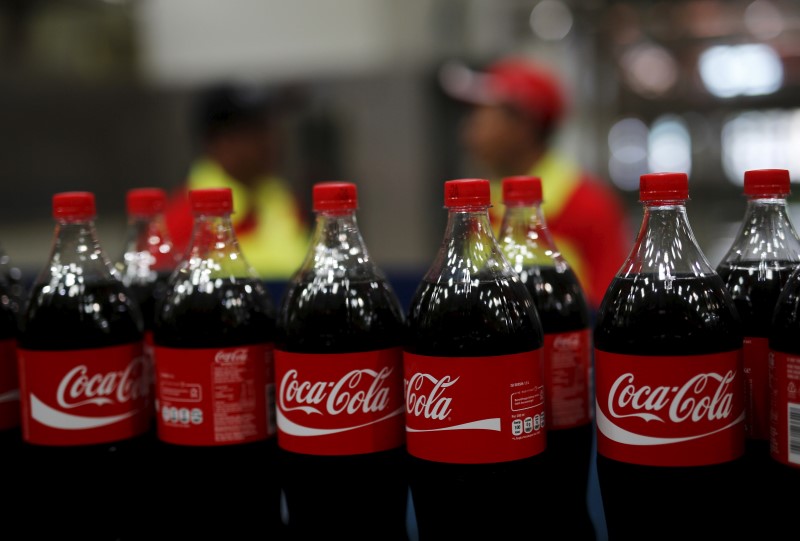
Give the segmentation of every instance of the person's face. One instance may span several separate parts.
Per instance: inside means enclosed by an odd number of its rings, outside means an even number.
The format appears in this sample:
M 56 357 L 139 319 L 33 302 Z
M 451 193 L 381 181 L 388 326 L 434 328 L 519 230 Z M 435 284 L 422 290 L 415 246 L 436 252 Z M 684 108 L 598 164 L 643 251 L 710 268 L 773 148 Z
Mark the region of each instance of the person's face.
M 272 131 L 268 124 L 267 122 L 243 126 L 231 133 L 231 144 L 234 148 L 234 152 L 243 172 L 255 177 L 272 172 L 274 164 Z
M 274 172 L 276 151 L 272 127 L 265 122 L 253 122 L 231 127 L 213 137 L 209 142 L 207 152 L 222 164 L 224 168 L 240 182 L 249 183 Z
M 462 139 L 469 153 L 477 160 L 496 173 L 503 174 L 509 173 L 508 169 L 519 161 L 519 155 L 532 143 L 531 128 L 517 115 L 502 106 L 487 105 L 474 107 L 467 116 L 462 133 Z

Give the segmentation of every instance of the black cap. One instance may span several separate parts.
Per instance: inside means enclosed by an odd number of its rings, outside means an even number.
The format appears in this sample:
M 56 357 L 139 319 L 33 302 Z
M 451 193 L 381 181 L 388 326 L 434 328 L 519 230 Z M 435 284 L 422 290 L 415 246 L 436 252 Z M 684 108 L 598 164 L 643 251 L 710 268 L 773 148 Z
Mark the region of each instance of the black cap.
M 273 97 L 269 91 L 261 87 L 230 84 L 220 84 L 207 88 L 199 97 L 196 106 L 196 128 L 202 136 L 208 137 L 229 128 L 233 128 L 267 122 L 273 108 Z

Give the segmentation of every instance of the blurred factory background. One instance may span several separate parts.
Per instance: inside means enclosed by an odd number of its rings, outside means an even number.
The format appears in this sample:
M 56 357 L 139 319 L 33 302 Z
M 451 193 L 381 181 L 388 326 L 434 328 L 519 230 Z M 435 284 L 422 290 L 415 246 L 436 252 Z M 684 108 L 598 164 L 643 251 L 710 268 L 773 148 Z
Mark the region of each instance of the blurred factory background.
M 123 248 L 125 190 L 145 185 L 176 189 L 185 177 L 197 143 L 188 118 L 194 94 L 212 82 L 231 80 L 263 85 L 288 98 L 280 124 L 283 142 L 280 169 L 310 213 L 311 184 L 325 179 L 357 182 L 361 198 L 359 221 L 374 259 L 391 274 L 417 276 L 429 266 L 443 234 L 442 184 L 446 179 L 484 175 L 465 154 L 457 138 L 463 110 L 441 92 L 441 78 L 460 66 L 479 67 L 504 54 L 533 55 L 557 69 L 571 87 L 573 108 L 555 144 L 567 155 L 615 187 L 629 206 L 632 227 L 639 227 L 638 176 L 649 171 L 686 171 L 690 176 L 689 218 L 712 265 L 721 259 L 743 216 L 742 173 L 749 168 L 786 168 L 800 181 L 800 3 L 788 0 L 615 1 L 611 0 L 202 0 L 3 0 L 0 4 L 0 180 L 0 243 L 20 268 L 36 270 L 46 261 L 52 229 L 50 205 L 53 192 L 90 189 L 97 195 L 100 237 L 112 258 Z

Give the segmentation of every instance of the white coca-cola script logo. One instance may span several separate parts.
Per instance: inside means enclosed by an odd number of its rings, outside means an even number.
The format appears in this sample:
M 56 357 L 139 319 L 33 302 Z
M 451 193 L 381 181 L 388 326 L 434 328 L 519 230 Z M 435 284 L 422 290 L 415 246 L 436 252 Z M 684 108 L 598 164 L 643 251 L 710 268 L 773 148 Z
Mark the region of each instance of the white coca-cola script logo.
M 731 370 L 723 375 L 713 372 L 697 374 L 680 386 L 659 386 L 653 387 L 646 385 L 636 386 L 633 373 L 625 373 L 618 377 L 611 387 L 608 397 L 607 405 L 609 414 L 615 418 L 638 417 L 648 421 L 654 420 L 666 422 L 665 415 L 672 423 L 679 423 L 689 420 L 693 422 L 722 420 L 729 417 L 733 409 L 733 391 L 732 386 L 737 373 Z M 624 414 L 618 412 L 624 408 L 635 412 Z
M 132 360 L 124 370 L 105 373 L 98 373 L 90 374 L 87 365 L 79 365 L 72 369 L 62 378 L 57 390 L 57 404 L 66 410 L 89 404 L 102 405 L 117 403 L 123 404 L 148 394 L 149 388 L 142 358 L 138 357 Z
M 580 335 L 576 333 L 560 335 L 555 338 L 553 342 L 553 346 L 555 349 L 566 350 L 572 350 L 576 349 L 580 347 Z
M 232 351 L 227 351 L 221 350 L 216 353 L 215 358 L 215 363 L 242 363 L 246 362 L 248 357 L 248 350 L 243 348 Z
M 445 391 L 460 379 L 447 375 L 437 379 L 431 374 L 417 372 L 406 383 L 406 412 L 411 415 L 424 417 L 428 419 L 445 420 L 450 413 L 452 398 L 445 395 Z
M 367 369 L 355 369 L 348 372 L 337 381 L 301 381 L 297 369 L 289 370 L 281 380 L 279 394 L 280 406 L 283 411 L 301 410 L 309 414 L 322 414 L 321 408 L 323 403 L 325 411 L 330 415 L 365 413 L 374 413 L 383 411 L 389 403 L 390 388 L 386 385 L 394 369 L 385 367 L 378 371 Z

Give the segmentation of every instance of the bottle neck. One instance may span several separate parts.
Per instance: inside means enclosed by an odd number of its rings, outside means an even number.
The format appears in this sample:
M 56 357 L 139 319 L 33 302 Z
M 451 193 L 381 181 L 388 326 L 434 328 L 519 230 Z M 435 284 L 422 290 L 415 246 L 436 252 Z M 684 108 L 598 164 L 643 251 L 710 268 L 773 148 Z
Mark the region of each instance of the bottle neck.
M 102 249 L 98 237 L 94 221 L 68 221 L 58 220 L 55 227 L 54 237 L 48 264 L 37 279 L 37 283 L 49 283 L 53 285 L 63 281 L 69 287 L 82 285 L 89 282 L 97 282 L 114 280 L 120 277 Z
M 548 227 L 540 204 L 534 205 L 517 205 L 507 206 L 502 220 L 499 237 L 500 245 L 509 261 L 518 273 L 526 267 L 537 266 L 556 266 L 560 264 L 566 264 L 558 250 Z
M 657 280 L 669 280 L 680 275 L 707 276 L 715 273 L 699 246 L 687 218 L 685 200 L 645 204 L 642 224 L 631 253 L 622 268 L 619 274 L 624 275 L 639 273 L 644 274 L 654 274 Z
M 466 207 L 464 208 L 450 208 L 443 242 L 435 260 L 425 279 L 429 281 L 448 281 L 467 282 L 478 279 L 494 279 L 501 276 L 510 277 L 514 272 L 504 255 L 494 235 L 488 212 L 488 207 Z
M 127 229 L 126 242 L 122 262 L 124 279 L 131 281 L 150 277 L 154 274 L 172 272 L 177 262 L 176 255 L 162 215 L 151 217 L 133 215 L 129 217 Z
M 194 217 L 194 224 L 186 259 L 181 268 L 201 269 L 203 278 L 234 277 L 243 277 L 255 278 L 256 274 L 242 254 L 229 214 L 217 215 L 199 214 Z
M 789 215 L 787 203 L 784 198 L 774 197 L 770 198 L 749 198 L 743 220 L 735 239 L 723 260 L 723 265 L 734 266 L 738 264 L 774 262 L 778 264 L 791 265 L 800 261 L 800 240 Z
M 370 258 L 367 248 L 356 219 L 355 211 L 340 211 L 330 212 L 317 212 L 308 255 L 300 268 L 300 280 L 307 279 L 309 273 L 319 274 L 322 270 L 327 273 L 333 272 L 335 277 L 364 278 L 380 274 L 378 270 Z

